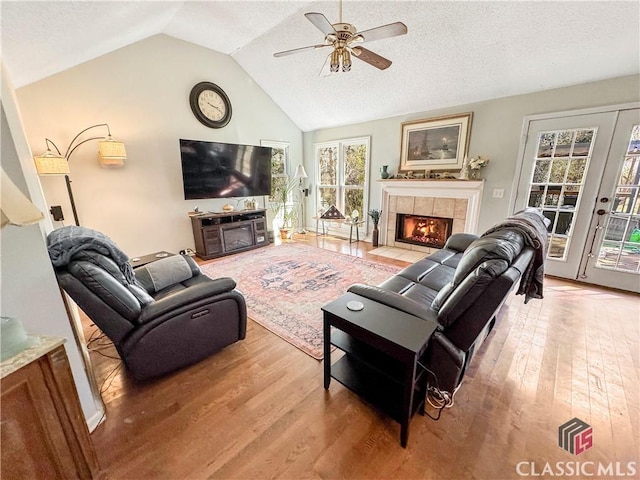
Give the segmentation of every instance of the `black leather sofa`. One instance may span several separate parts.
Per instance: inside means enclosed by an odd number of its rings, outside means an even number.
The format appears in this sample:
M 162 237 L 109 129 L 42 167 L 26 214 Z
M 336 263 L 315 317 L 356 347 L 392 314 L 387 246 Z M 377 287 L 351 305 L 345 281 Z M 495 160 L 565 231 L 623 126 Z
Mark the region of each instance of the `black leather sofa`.
M 453 394 L 463 379 L 464 373 L 475 353 L 494 327 L 498 312 L 520 279 L 518 292 L 530 298 L 542 298 L 543 257 L 546 246 L 546 226 L 549 222 L 537 211 L 527 211 L 513 217 L 494 227 L 480 237 L 469 234 L 454 234 L 448 240 L 444 248 L 404 269 L 377 286 L 358 284 L 350 286 L 349 291 L 421 318 L 436 321 L 439 325 L 428 346 L 425 366 L 434 373 L 440 390 Z
M 82 227 L 71 226 L 56 230 L 48 238 L 49 252 L 59 284 L 87 315 L 113 343 L 129 372 L 138 380 L 144 380 L 171 372 L 199 361 L 246 336 L 246 306 L 244 297 L 235 289 L 236 283 L 230 278 L 213 279 L 201 273 L 197 264 L 188 256 L 174 256 L 165 258 L 133 270 L 124 254 L 102 234 Z

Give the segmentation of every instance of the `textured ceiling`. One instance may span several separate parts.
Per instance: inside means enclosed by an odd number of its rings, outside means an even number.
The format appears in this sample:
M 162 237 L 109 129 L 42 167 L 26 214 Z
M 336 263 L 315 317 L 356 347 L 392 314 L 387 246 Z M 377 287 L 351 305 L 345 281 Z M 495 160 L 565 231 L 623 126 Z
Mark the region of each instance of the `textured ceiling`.
M 273 52 L 322 43 L 323 35 L 303 15 L 307 12 L 322 12 L 333 24 L 339 20 L 339 2 L 269 1 L 149 1 L 109 2 L 83 1 L 13 2 L 1 0 L 2 59 L 17 88 L 150 36 L 162 33 L 231 55 L 302 130 L 306 131 L 513 95 L 640 73 L 640 1 L 543 2 L 539 1 L 344 1 L 343 20 L 355 25 L 360 31 L 400 20 L 408 26 L 408 35 L 366 43 L 367 48 L 393 61 L 391 68 L 381 71 L 356 59 L 351 72 L 320 76 L 329 48 L 274 59 Z

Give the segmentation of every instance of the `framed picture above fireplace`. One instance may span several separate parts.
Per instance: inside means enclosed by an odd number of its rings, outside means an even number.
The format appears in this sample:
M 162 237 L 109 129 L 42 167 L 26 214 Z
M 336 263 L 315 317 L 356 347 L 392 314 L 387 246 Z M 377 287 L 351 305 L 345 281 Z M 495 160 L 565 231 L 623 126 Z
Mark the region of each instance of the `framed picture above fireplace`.
M 402 134 L 400 164 L 399 169 L 404 171 L 413 170 L 461 170 L 464 158 L 467 154 L 472 119 L 473 113 L 468 113 L 439 117 L 402 123 Z

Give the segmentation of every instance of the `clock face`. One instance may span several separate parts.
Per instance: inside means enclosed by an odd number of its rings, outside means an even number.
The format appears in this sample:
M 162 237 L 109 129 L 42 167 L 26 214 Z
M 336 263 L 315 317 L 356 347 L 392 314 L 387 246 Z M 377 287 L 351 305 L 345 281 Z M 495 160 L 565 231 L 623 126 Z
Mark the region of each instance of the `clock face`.
M 206 126 L 213 128 L 221 128 L 229 123 L 231 116 L 231 104 L 225 92 L 218 86 L 210 82 L 200 82 L 192 88 L 189 99 L 192 111 L 198 120 Z
M 226 115 L 226 106 L 221 96 L 217 92 L 210 90 L 203 90 L 198 97 L 198 105 L 202 113 L 211 120 L 219 122 Z

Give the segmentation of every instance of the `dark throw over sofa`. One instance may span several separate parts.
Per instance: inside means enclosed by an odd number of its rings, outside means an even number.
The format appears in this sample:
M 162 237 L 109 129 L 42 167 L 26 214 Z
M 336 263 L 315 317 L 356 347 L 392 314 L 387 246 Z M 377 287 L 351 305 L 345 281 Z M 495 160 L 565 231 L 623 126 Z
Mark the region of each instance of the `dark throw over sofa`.
M 178 255 L 165 258 L 133 270 L 126 255 L 101 233 L 81 227 L 72 226 L 52 231 L 48 238 L 48 248 L 59 284 L 87 315 L 113 343 L 129 372 L 139 381 L 168 373 L 199 361 L 228 345 L 246 337 L 246 306 L 244 297 L 235 288 L 237 283 L 231 278 L 212 279 L 202 273 L 197 265 L 190 257 Z
M 439 325 L 428 346 L 426 367 L 436 375 L 438 388 L 442 391 L 454 392 L 462 380 L 467 366 L 496 323 L 496 315 L 512 290 L 519 284 L 517 293 L 526 295 L 525 302 L 532 298 L 542 298 L 543 259 L 546 248 L 546 226 L 548 222 L 538 211 L 527 209 L 497 225 L 480 237 L 469 234 L 453 234 L 443 249 L 407 267 L 377 286 L 358 284 L 350 286 L 349 291 L 421 318 L 435 321 Z

